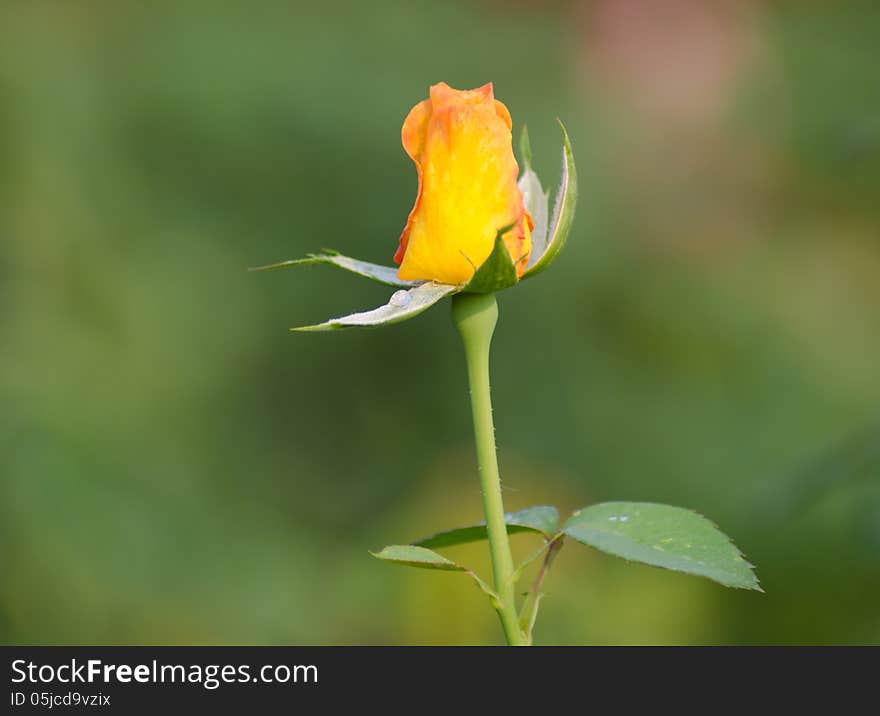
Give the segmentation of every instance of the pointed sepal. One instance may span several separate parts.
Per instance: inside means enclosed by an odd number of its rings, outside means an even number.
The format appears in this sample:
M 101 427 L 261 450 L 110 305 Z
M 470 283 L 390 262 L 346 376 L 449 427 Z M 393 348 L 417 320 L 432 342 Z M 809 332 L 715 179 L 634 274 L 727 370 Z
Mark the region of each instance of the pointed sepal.
M 520 154 L 523 165 L 523 172 L 518 181 L 518 187 L 523 195 L 524 205 L 533 222 L 533 228 L 531 234 L 531 253 L 530 264 L 534 263 L 546 250 L 547 243 L 549 206 L 549 193 L 542 188 L 539 178 L 531 166 L 531 149 L 527 129 L 524 125 L 520 141 Z
M 375 309 L 331 319 L 323 323 L 290 329 L 296 331 L 326 331 L 353 327 L 370 328 L 393 324 L 407 320 L 423 312 L 442 299 L 459 291 L 461 287 L 431 282 L 427 282 L 406 290 L 397 290 L 390 298 L 388 303 Z
M 470 280 L 460 289 L 464 292 L 486 294 L 505 289 L 516 284 L 519 280 L 516 265 L 512 259 L 503 238 L 504 234 L 515 226 L 511 225 L 498 230 L 496 235 L 494 247 L 488 258 L 478 267 Z
M 530 259 L 522 278 L 532 277 L 546 269 L 558 256 L 565 244 L 572 224 L 577 200 L 577 176 L 570 139 L 563 124 L 559 121 L 563 139 L 562 166 L 561 181 L 556 193 L 554 208 L 543 247 L 533 238 L 533 246 Z M 540 207 L 537 194 L 527 197 L 539 211 Z M 526 179 L 531 167 L 527 167 L 527 172 L 520 181 Z M 537 192 L 541 191 L 539 182 L 537 182 Z M 526 193 L 521 186 L 525 201 Z
M 261 271 L 300 265 L 320 264 L 326 263 L 383 284 L 398 287 L 412 287 L 420 285 L 423 281 L 408 281 L 400 279 L 397 274 L 398 269 L 355 259 L 338 253 L 332 250 L 324 249 L 321 253 L 311 254 L 304 258 L 285 261 L 249 269 L 253 271 Z

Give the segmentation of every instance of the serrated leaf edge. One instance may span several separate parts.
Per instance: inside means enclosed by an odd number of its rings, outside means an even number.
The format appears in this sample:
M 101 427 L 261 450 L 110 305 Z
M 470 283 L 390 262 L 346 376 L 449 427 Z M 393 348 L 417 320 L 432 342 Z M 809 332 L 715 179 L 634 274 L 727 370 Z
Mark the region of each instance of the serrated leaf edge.
M 567 536 L 578 543 L 631 563 L 636 563 L 651 567 L 708 579 L 728 588 L 756 591 L 761 593 L 765 592 L 755 571 L 755 566 L 746 559 L 744 554 L 728 535 L 714 522 L 709 518 L 693 509 L 661 503 L 648 502 L 634 503 L 654 506 L 669 507 L 688 512 L 708 522 L 727 542 L 733 549 L 738 557 L 749 569 L 750 574 L 755 583 L 752 587 L 733 583 L 726 583 L 705 574 L 685 569 L 681 569 L 652 564 L 614 553 L 592 544 L 583 542 L 567 531 L 571 520 L 579 515 L 586 509 L 600 505 L 613 504 L 617 502 L 621 504 L 635 504 L 627 501 L 610 501 L 602 503 L 596 503 L 574 511 L 559 529 L 560 534 Z

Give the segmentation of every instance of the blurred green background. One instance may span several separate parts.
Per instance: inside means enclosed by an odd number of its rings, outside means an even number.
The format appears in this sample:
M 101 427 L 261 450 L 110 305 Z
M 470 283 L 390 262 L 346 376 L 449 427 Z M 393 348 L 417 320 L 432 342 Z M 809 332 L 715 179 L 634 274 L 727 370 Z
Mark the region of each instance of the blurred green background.
M 507 509 L 552 502 L 566 512 L 597 500 L 670 501 L 706 513 L 738 542 L 757 569 L 767 594 L 728 591 L 710 582 L 624 563 L 572 543 L 555 564 L 537 629 L 537 643 L 880 643 L 880 6 L 876 2 L 710 3 L 693 0 L 546 2 L 384 0 L 316 3 L 104 2 L 3 0 L 0 13 L 0 639 L 5 643 L 495 644 L 502 637 L 494 614 L 466 577 L 379 564 L 367 551 L 481 518 L 463 360 L 445 305 L 389 330 L 293 335 L 286 329 L 385 302 L 390 290 L 324 266 L 254 274 L 244 269 L 327 247 L 388 265 L 416 192 L 415 170 L 399 144 L 402 119 L 435 81 L 466 89 L 491 81 L 519 127 L 528 122 L 538 173 L 555 186 L 561 144 L 554 118 L 564 117 L 575 148 L 582 194 L 568 248 L 550 272 L 502 295 L 493 366 L 496 418 Z M 489 574 L 483 546 L 451 553 Z M 516 536 L 517 553 L 533 547 L 528 537 Z

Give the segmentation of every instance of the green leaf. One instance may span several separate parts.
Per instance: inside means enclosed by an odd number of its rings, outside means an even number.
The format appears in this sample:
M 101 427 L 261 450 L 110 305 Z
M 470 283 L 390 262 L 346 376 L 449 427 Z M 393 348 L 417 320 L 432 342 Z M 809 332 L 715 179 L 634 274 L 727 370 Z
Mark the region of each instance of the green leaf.
M 384 547 L 379 553 L 370 553 L 376 558 L 415 567 L 453 571 L 467 571 L 464 567 L 427 548 L 413 545 L 392 545 Z
M 750 565 L 731 541 L 707 519 L 690 510 L 661 504 L 624 502 L 609 502 L 591 506 L 575 512 L 562 528 L 564 534 L 584 544 L 625 559 L 708 578 L 726 586 L 762 591 Z
M 325 249 L 321 254 L 312 254 L 305 258 L 285 261 L 269 265 L 251 268 L 250 271 L 257 271 L 268 270 L 298 265 L 305 265 L 325 263 L 330 264 L 356 274 L 386 285 L 401 287 L 413 287 L 421 284 L 421 281 L 406 281 L 398 278 L 397 273 L 398 269 L 367 262 L 344 256 L 334 251 Z
M 560 184 L 557 190 L 553 213 L 545 246 L 541 252 L 533 249 L 527 268 L 522 278 L 534 276 L 546 269 L 555 259 L 561 251 L 567 239 L 573 220 L 577 197 L 577 175 L 570 141 L 564 126 L 560 120 L 563 138 L 562 173 Z
M 458 564 L 429 549 L 414 545 L 391 545 L 385 547 L 378 553 L 370 553 L 375 557 L 382 560 L 413 567 L 446 571 L 453 571 L 465 573 L 474 580 L 477 585 L 490 599 L 494 608 L 498 609 L 498 599 L 496 593 L 477 575 L 473 571 Z
M 525 207 L 532 218 L 534 227 L 531 233 L 531 257 L 539 257 L 545 253 L 547 245 L 548 227 L 548 213 L 549 195 L 543 189 L 537 175 L 528 165 L 518 181 L 518 187 L 522 193 Z M 530 258 L 530 263 L 534 263 L 537 259 Z
M 494 248 L 484 263 L 478 267 L 469 282 L 462 287 L 462 291 L 470 293 L 493 293 L 517 284 L 518 278 L 516 267 L 503 240 L 503 235 L 514 226 L 510 225 L 499 230 L 496 235 Z
M 521 159 L 526 168 L 530 168 L 532 163 L 532 152 L 528 132 L 527 126 L 524 123 L 520 137 L 520 142 L 519 146 Z
M 431 282 L 421 284 L 407 291 L 401 290 L 394 293 L 387 304 L 372 310 L 335 318 L 320 324 L 290 329 L 296 331 L 323 331 L 354 327 L 375 327 L 397 323 L 411 318 L 423 312 L 445 297 L 460 291 L 459 287 Z
M 510 513 L 505 514 L 505 522 L 512 527 L 541 532 L 545 537 L 549 538 L 557 532 L 559 524 L 559 515 L 556 507 L 547 505 L 538 505 Z
M 558 510 L 552 506 L 541 505 L 506 514 L 505 519 L 508 534 L 527 532 L 539 533 L 547 539 L 551 538 L 558 528 Z M 445 531 L 416 541 L 414 545 L 432 548 L 440 548 L 487 539 L 487 533 L 485 521 L 477 524 Z

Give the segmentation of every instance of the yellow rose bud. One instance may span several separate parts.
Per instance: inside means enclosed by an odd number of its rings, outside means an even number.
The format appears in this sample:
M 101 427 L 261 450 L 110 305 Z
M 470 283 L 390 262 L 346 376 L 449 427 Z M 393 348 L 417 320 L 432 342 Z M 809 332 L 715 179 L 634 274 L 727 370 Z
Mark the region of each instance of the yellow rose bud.
M 531 248 L 532 219 L 524 208 L 523 196 L 517 185 L 518 167 L 512 150 L 511 117 L 505 105 L 495 99 L 491 82 L 475 90 L 458 91 L 441 82 L 430 88 L 430 97 L 413 107 L 403 124 L 402 141 L 404 148 L 416 165 L 419 183 L 418 194 L 393 260 L 400 265 L 397 276 L 404 280 L 427 280 L 457 285 L 466 283 L 492 252 L 497 232 L 504 227 L 512 226 L 502 237 L 520 277 L 525 269 Z

